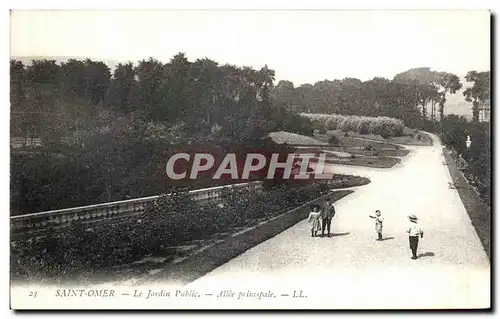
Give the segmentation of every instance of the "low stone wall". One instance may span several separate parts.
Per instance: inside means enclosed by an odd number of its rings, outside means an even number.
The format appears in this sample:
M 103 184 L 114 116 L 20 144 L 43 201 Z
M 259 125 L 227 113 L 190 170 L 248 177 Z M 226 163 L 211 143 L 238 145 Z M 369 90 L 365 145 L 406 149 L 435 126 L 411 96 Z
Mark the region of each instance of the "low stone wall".
M 79 221 L 86 223 L 131 215 L 140 214 L 145 210 L 147 204 L 159 198 L 161 195 L 147 197 L 93 205 L 56 210 L 15 216 L 10 217 L 10 221 L 11 233 L 33 232 L 42 231 L 49 227 L 62 227 L 70 225 L 72 222 Z M 257 182 L 253 182 L 221 186 L 195 190 L 189 192 L 190 196 L 199 201 L 216 199 L 222 190 L 229 187 L 260 188 L 263 182 Z

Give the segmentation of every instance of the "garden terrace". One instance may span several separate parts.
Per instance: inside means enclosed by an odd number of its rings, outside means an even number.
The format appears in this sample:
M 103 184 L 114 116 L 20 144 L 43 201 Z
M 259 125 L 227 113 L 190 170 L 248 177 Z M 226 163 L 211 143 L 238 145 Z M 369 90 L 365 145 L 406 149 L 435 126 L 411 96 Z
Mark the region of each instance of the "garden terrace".
M 148 204 L 158 199 L 160 195 L 148 197 L 93 205 L 42 212 L 15 216 L 11 216 L 11 233 L 16 234 L 26 232 L 42 231 L 47 228 L 70 226 L 72 222 L 80 222 L 87 223 L 98 222 L 103 220 L 128 216 L 138 215 L 144 212 Z M 194 190 L 188 192 L 190 198 L 197 201 L 209 202 L 214 200 L 220 195 L 224 188 L 233 187 L 243 187 L 246 189 L 256 189 L 261 187 L 262 182 L 252 182 Z
M 160 196 L 146 204 L 142 211 L 119 218 L 104 219 L 96 223 L 85 224 L 82 219 L 60 228 L 50 227 L 35 235 L 28 233 L 20 234 L 11 240 L 11 253 L 12 277 L 14 281 L 33 283 L 42 281 L 59 283 L 75 280 L 79 282 L 87 282 L 100 277 L 113 277 L 115 267 L 129 268 L 146 258 L 163 258 L 170 262 L 179 256 L 175 247 L 190 245 L 194 241 L 205 241 L 217 234 L 226 234 L 242 228 L 246 228 L 279 215 L 326 194 L 332 189 L 363 185 L 370 181 L 366 178 L 336 175 L 333 181 L 300 185 L 274 185 L 259 187 L 228 187 L 220 189 L 217 201 L 209 202 L 197 201 L 187 192 L 179 192 L 171 196 Z

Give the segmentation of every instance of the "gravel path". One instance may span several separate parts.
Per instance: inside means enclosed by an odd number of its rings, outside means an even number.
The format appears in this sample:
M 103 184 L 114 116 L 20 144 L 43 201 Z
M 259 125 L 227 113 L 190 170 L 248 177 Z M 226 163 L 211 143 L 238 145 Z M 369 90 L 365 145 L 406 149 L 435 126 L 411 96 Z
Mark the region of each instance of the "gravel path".
M 225 288 L 235 291 L 263 291 L 272 290 L 279 297 L 267 299 L 246 298 L 233 303 L 216 298 L 211 303 L 203 302 L 208 307 L 330 308 L 334 309 L 347 308 L 486 308 L 490 306 L 490 264 L 456 190 L 448 188 L 448 183 L 451 179 L 442 154 L 442 145 L 434 136 L 434 146 L 409 146 L 410 154 L 398 165 L 389 170 L 335 166 L 333 170 L 338 173 L 356 174 L 369 177 L 372 182 L 336 203 L 337 215 L 332 222 L 333 238 L 312 238 L 305 220 L 273 238 L 255 247 L 187 286 L 202 291 L 219 291 Z M 416 214 L 425 233 L 419 245 L 419 254 L 423 255 L 417 260 L 412 260 L 405 229 L 409 214 Z M 385 218 L 384 231 L 385 241 L 375 241 L 374 222 L 367 216 L 379 208 Z M 294 291 L 301 291 L 308 298 L 291 298 Z

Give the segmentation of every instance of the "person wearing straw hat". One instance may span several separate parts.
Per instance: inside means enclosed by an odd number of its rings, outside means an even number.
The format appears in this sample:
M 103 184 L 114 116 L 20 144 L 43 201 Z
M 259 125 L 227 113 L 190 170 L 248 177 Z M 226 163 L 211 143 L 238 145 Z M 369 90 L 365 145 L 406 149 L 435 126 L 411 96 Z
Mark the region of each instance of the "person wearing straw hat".
M 408 228 L 407 227 L 407 232 L 409 236 L 409 242 L 410 248 L 412 252 L 412 256 L 411 259 L 416 260 L 417 258 L 417 252 L 419 240 L 419 238 L 423 238 L 423 232 L 419 225 L 418 224 L 418 219 L 415 215 L 411 215 L 407 217 L 410 219 L 410 224 Z

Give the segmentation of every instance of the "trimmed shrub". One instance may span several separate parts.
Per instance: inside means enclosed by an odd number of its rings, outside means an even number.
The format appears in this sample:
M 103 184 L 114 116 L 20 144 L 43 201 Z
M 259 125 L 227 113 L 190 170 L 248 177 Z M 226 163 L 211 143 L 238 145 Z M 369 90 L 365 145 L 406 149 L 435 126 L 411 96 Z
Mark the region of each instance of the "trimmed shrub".
M 326 129 L 329 130 L 337 130 L 340 124 L 346 118 L 342 116 L 332 116 L 326 120 Z
M 341 145 L 340 144 L 339 138 L 335 135 L 333 135 L 329 138 L 328 143 L 336 146 L 337 146 Z
M 358 133 L 363 135 L 370 134 L 371 132 L 371 128 L 370 121 L 368 120 L 364 119 L 360 121 L 357 127 L 357 131 Z
M 339 130 L 341 130 L 345 132 L 352 131 L 352 121 L 348 118 L 347 118 L 343 120 L 338 127 Z
M 395 125 L 393 129 L 393 133 L 395 137 L 399 137 L 404 135 L 403 134 L 404 125 Z
M 380 135 L 385 138 L 393 136 L 403 136 L 404 124 L 400 119 L 385 117 L 348 116 L 333 114 L 308 114 L 302 113 L 301 116 L 308 118 L 313 124 L 316 129 L 323 131 L 322 127 L 328 130 L 340 130 L 344 132 L 352 131 L 361 134 L 373 134 Z

